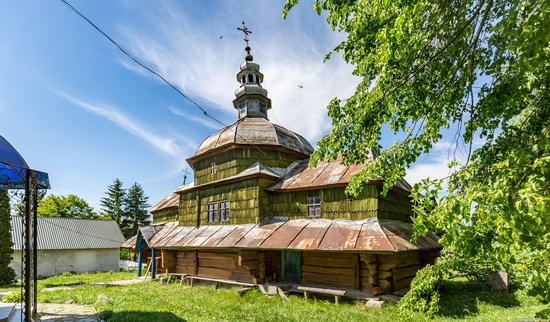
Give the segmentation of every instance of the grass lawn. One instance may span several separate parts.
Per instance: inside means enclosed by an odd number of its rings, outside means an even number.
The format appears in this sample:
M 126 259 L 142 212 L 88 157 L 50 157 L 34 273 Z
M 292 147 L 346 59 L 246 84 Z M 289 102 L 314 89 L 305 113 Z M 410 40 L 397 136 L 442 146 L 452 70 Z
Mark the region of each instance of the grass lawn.
M 66 273 L 51 277 L 38 279 L 38 290 L 45 288 L 62 286 L 73 285 L 87 284 L 101 282 L 108 282 L 117 280 L 132 279 L 136 277 L 136 270 L 127 270 L 129 271 L 113 272 L 106 272 L 83 274 L 76 274 Z M 0 292 L 14 291 L 19 290 L 21 286 L 19 282 L 9 285 L 0 286 Z
M 200 286 L 190 287 L 177 284 L 161 285 L 157 281 L 123 286 L 100 287 L 86 286 L 71 289 L 39 293 L 39 302 L 54 303 L 64 303 L 71 299 L 77 304 L 88 304 L 95 305 L 102 318 L 109 321 L 250 321 L 399 321 L 397 306 L 388 305 L 381 310 L 367 309 L 361 301 L 349 301 L 337 306 L 330 300 L 310 300 L 306 303 L 301 296 L 290 296 L 290 301 L 284 301 L 278 297 L 267 297 L 256 291 L 252 291 L 239 298 L 235 293 L 235 289 L 216 289 L 212 286 Z M 526 295 L 524 291 L 520 290 L 507 294 L 496 294 L 462 280 L 446 281 L 442 294 L 442 311 L 435 321 L 503 321 L 517 319 L 534 318 L 535 314 L 550 307 L 540 303 L 534 298 Z M 105 279 L 98 280 L 103 274 L 86 274 L 68 277 L 60 276 L 42 281 L 42 287 L 47 284 L 50 286 L 103 281 L 135 277 L 135 272 L 107 274 Z M 417 316 L 416 321 L 424 320 L 423 316 Z

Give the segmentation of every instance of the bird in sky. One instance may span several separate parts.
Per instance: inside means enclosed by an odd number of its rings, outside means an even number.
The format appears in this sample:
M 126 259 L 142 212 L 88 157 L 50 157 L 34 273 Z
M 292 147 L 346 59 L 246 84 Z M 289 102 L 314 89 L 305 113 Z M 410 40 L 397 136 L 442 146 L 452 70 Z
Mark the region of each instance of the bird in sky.
M 301 89 L 303 89 L 303 85 L 299 85 L 297 86 Z

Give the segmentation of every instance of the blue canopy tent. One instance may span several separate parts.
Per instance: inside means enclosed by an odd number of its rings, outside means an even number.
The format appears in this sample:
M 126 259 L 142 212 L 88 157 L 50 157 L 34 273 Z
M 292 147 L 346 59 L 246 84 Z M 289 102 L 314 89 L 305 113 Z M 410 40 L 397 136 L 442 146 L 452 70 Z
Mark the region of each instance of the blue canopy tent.
M 36 263 L 37 265 L 36 254 L 37 244 L 36 215 L 38 199 L 38 191 L 42 189 L 50 189 L 48 174 L 43 172 L 37 171 L 30 168 L 23 158 L 17 151 L 4 137 L 0 136 L 0 190 L 18 190 L 23 192 L 22 194 L 25 205 L 23 224 L 23 263 L 22 262 L 24 291 L 22 311 L 25 321 L 33 321 L 33 317 L 36 316 L 36 295 L 37 290 L 36 285 L 37 277 Z

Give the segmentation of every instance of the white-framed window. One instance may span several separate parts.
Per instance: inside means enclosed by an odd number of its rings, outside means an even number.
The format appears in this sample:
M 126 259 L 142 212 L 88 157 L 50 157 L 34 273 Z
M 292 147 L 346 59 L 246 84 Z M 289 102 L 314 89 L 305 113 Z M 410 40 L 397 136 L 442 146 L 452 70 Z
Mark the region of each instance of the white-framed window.
M 211 162 L 211 173 L 212 175 L 216 173 L 217 171 L 217 166 L 215 162 Z
M 211 222 L 215 222 L 219 221 L 218 212 L 218 203 L 216 202 L 212 203 L 209 203 L 208 206 L 208 221 Z
M 321 199 L 318 195 L 313 197 L 307 197 L 307 202 L 308 216 L 311 217 L 320 217 L 321 215 Z
M 223 221 L 229 221 L 230 219 L 230 202 L 228 201 L 224 201 L 220 202 L 220 220 Z

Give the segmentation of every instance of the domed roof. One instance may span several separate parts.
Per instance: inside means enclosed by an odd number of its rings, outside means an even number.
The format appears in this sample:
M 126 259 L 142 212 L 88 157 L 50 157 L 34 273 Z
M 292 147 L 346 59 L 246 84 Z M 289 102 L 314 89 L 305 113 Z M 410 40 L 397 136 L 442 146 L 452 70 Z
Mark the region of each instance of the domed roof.
M 216 132 L 203 141 L 195 154 L 197 156 L 223 146 L 235 143 L 240 144 L 267 145 L 282 146 L 303 154 L 308 155 L 313 152 L 313 148 L 307 140 L 300 135 L 281 126 L 274 124 L 263 118 L 247 118 L 242 119 L 231 125 Z

